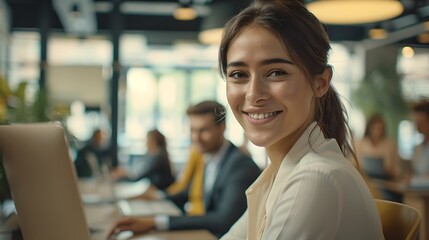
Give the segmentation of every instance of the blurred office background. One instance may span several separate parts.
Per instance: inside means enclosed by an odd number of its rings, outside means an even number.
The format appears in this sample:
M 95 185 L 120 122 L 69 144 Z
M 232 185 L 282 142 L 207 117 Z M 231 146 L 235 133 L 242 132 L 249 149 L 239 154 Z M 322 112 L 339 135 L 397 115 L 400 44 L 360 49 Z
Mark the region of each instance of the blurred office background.
M 49 120 L 62 120 L 77 140 L 82 142 L 89 138 L 95 128 L 102 128 L 107 133 L 116 162 L 126 161 L 128 154 L 142 154 L 145 150 L 145 132 L 155 127 L 166 135 L 171 158 L 178 169 L 186 158 L 190 140 L 187 118 L 185 114 L 186 107 L 201 100 L 215 99 L 227 105 L 225 94 L 225 83 L 219 76 L 217 69 L 217 38 L 201 34 L 206 30 L 221 27 L 231 15 L 247 5 L 251 1 L 227 0 L 0 0 L 0 76 L 1 80 L 0 117 L 3 122 L 23 122 Z M 376 19 L 353 19 L 352 13 L 358 12 L 358 7 L 349 6 L 341 10 L 333 9 L 341 3 L 353 1 L 329 1 L 335 4 L 327 7 L 327 14 L 339 19 L 322 19 L 327 25 L 333 48 L 330 57 L 330 63 L 334 68 L 333 83 L 342 96 L 349 113 L 350 126 L 358 139 L 362 136 L 367 116 L 380 111 L 388 120 L 390 135 L 397 139 L 401 157 L 406 160 L 410 159 L 413 147 L 421 140 L 413 125 L 407 110 L 414 101 L 429 97 L 429 0 L 375 0 L 366 2 L 381 2 L 382 10 L 377 10 L 375 6 L 359 5 L 363 12 Z M 239 146 L 243 143 L 243 131 L 230 113 L 227 120 L 227 137 Z M 264 167 L 267 161 L 264 151 L 250 143 L 248 147 L 258 165 Z M 313 8 L 320 0 L 305 0 L 304 3 Z M 391 8 L 392 14 L 378 17 L 378 13 L 387 13 Z M 355 1 L 362 5 L 364 1 Z

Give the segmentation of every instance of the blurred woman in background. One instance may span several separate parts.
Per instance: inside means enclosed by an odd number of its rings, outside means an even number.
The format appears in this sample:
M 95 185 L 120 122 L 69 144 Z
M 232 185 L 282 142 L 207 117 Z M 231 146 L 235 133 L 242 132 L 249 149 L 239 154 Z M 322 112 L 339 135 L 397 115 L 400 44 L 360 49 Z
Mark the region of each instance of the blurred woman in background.
M 149 179 L 151 183 L 159 189 L 164 189 L 171 185 L 174 181 L 174 178 L 167 148 L 167 144 L 165 136 L 159 131 L 156 128 L 147 132 L 147 152 L 143 155 L 143 159 L 135 160 L 129 164 L 126 168 L 118 168 L 113 171 L 112 174 L 115 179 L 123 180 L 125 179 L 135 181 L 145 178 Z
M 356 145 L 356 150 L 357 156 L 365 173 L 371 179 L 376 179 L 391 180 L 399 178 L 401 174 L 401 161 L 395 141 L 387 137 L 386 130 L 386 123 L 384 118 L 380 114 L 376 114 L 368 119 L 363 137 Z M 402 202 L 402 195 L 385 189 L 379 189 L 382 198 L 392 201 Z
M 386 123 L 383 117 L 379 114 L 376 114 L 369 118 L 367 123 L 363 138 L 356 144 L 357 155 L 363 169 L 370 178 L 387 179 L 393 179 L 399 177 L 401 170 L 401 162 L 396 143 L 386 136 Z

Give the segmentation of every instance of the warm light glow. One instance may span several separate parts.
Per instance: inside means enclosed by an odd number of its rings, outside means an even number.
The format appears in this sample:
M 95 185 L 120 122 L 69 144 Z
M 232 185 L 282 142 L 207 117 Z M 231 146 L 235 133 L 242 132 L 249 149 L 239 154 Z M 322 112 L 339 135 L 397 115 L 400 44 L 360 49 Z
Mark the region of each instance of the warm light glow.
M 224 28 L 215 28 L 213 29 L 211 29 L 205 30 L 199 33 L 199 41 L 204 44 L 213 45 L 220 45 L 221 40 Z
M 425 30 L 429 31 L 429 21 L 426 21 L 423 23 L 424 25 Z
M 387 36 L 387 31 L 385 29 L 381 28 L 373 28 L 368 31 L 368 34 L 371 39 L 385 39 Z
M 406 58 L 412 58 L 414 55 L 414 50 L 413 48 L 409 46 L 406 46 L 402 48 L 402 55 Z
M 173 13 L 173 17 L 178 20 L 184 21 L 188 21 L 193 20 L 197 17 L 197 13 L 195 9 L 191 7 L 178 7 L 180 8 L 176 8 Z
M 399 1 L 393 0 L 317 0 L 306 5 L 307 7 L 321 22 L 332 24 L 355 24 L 375 22 L 393 18 L 399 15 L 403 12 L 403 6 Z
M 429 43 L 429 32 L 426 32 L 418 35 L 418 39 L 419 43 L 425 44 Z

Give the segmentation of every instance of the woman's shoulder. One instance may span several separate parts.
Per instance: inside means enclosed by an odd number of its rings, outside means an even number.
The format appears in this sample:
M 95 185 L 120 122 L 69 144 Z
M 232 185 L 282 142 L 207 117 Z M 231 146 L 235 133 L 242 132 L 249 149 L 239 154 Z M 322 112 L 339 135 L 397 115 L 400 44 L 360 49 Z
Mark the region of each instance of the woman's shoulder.
M 334 151 L 330 152 L 326 152 L 320 153 L 314 152 L 310 152 L 303 156 L 303 157 L 299 162 L 293 172 L 316 172 L 321 175 L 330 176 L 340 176 L 354 174 L 358 173 L 358 172 L 352 162 L 352 161 L 346 158 L 340 153 Z

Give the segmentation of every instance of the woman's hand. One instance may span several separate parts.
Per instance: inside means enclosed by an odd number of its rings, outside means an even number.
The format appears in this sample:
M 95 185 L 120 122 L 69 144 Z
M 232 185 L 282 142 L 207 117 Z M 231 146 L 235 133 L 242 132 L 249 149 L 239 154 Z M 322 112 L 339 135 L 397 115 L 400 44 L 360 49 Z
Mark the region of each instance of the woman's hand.
M 139 233 L 145 233 L 155 229 L 155 223 L 153 217 L 146 217 L 138 218 L 131 217 L 127 218 L 124 218 L 119 220 L 113 225 L 108 234 L 108 238 L 110 239 L 111 237 L 124 231 L 132 231 L 134 234 Z

